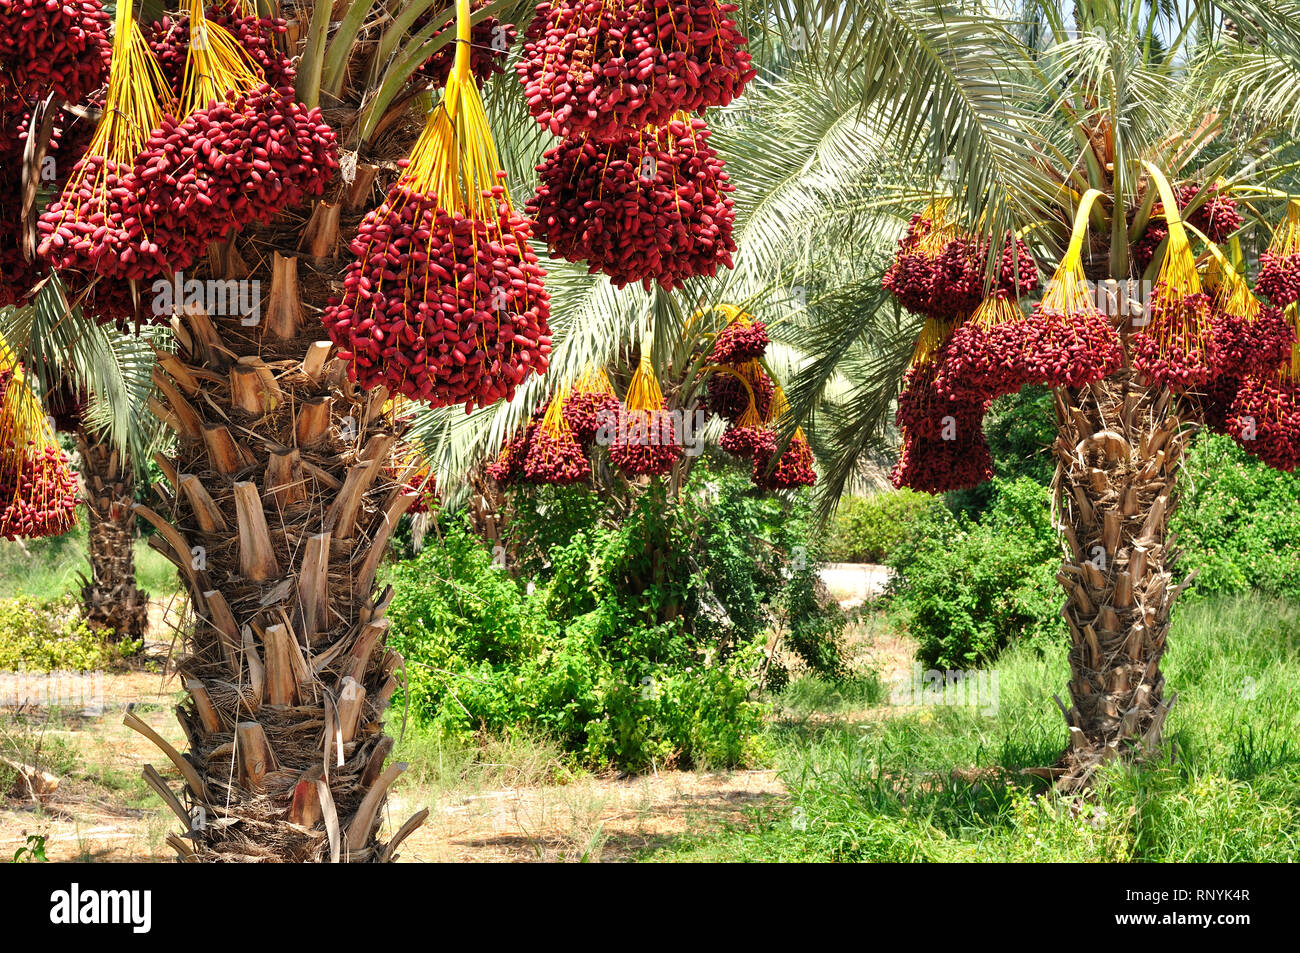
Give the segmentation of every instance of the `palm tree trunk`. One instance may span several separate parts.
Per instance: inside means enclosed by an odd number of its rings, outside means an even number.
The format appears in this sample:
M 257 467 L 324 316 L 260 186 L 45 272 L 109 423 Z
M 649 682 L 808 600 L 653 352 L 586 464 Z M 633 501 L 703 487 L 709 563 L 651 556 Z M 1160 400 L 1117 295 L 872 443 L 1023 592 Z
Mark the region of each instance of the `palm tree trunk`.
M 132 509 L 135 487 L 134 471 L 120 452 L 108 443 L 80 428 L 76 431 L 76 442 L 80 458 L 84 498 L 88 514 L 88 530 L 90 577 L 83 580 L 82 596 L 87 622 L 116 640 L 142 638 L 147 628 L 148 594 L 137 588 L 134 567 L 135 517 Z
M 1059 580 L 1067 596 L 1063 612 L 1071 634 L 1069 691 L 1073 705 L 1066 713 L 1071 744 L 1058 767 L 1057 789 L 1072 791 L 1085 787 L 1098 765 L 1112 758 L 1150 755 L 1159 746 L 1164 721 L 1177 696 L 1164 699 L 1164 679 L 1159 667 L 1167 642 L 1171 603 L 1191 579 L 1174 586 L 1172 573 L 1178 552 L 1170 547 L 1166 526 L 1177 504 L 1177 473 L 1191 429 L 1182 418 L 1176 398 L 1168 391 L 1140 387 L 1126 369 L 1100 383 L 1078 391 L 1057 391 L 1055 505 L 1067 548 Z
M 418 813 L 383 846 L 376 838 L 387 790 L 406 765 L 384 766 L 394 742 L 384 734 L 382 717 L 400 678 L 401 656 L 384 645 L 391 588 L 375 594 L 375 574 L 395 525 L 412 500 L 386 472 L 398 434 L 384 410 L 387 392 L 357 392 L 322 334 L 303 331 L 304 303 L 298 287 L 298 261 L 275 252 L 268 299 L 259 325 L 192 312 L 174 322 L 180 352 L 160 357 L 158 415 L 179 434 L 177 458 L 159 460 L 174 490 L 170 519 L 146 507 L 138 511 L 159 528 L 158 546 L 176 562 L 187 585 L 195 617 L 179 667 L 190 699 L 177 711 L 190 745 L 186 756 L 165 750 L 185 778 L 184 804 L 155 777 L 150 782 L 193 832 L 168 841 L 186 860 L 390 861 L 398 845 L 428 814 Z

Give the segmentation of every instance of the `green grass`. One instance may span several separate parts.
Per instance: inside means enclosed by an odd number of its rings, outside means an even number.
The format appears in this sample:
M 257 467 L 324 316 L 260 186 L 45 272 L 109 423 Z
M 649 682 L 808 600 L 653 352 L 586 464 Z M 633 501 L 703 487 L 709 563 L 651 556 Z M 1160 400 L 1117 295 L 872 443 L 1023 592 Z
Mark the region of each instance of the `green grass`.
M 839 681 L 830 681 L 811 675 L 803 675 L 793 680 L 779 696 L 779 704 L 782 711 L 798 716 L 807 716 L 815 713 L 832 714 L 864 709 L 887 701 L 889 692 L 873 673 L 853 677 Z
M 1000 700 L 996 716 L 984 717 L 967 708 L 931 708 L 904 714 L 884 712 L 856 723 L 799 716 L 785 718 L 770 729 L 777 762 L 792 796 L 789 808 L 755 812 L 746 823 L 679 840 L 649 857 L 667 861 L 749 860 L 898 861 L 1177 861 L 1182 862 L 1295 861 L 1300 854 L 1300 750 L 1294 737 L 1300 710 L 1294 686 L 1300 678 L 1300 605 L 1251 596 L 1186 605 L 1177 612 L 1164 667 L 1168 688 L 1180 696 L 1168 723 L 1167 740 L 1176 757 L 1157 764 L 1110 767 L 1098 780 L 1096 799 L 1087 804 L 1044 795 L 1045 783 L 1019 773 L 1022 768 L 1052 764 L 1065 743 L 1064 726 L 1051 694 L 1064 691 L 1067 673 L 1063 657 L 1043 658 L 1025 646 L 1012 647 L 997 660 Z M 805 686 L 797 691 L 805 701 L 815 694 Z
M 59 537 L 19 542 L 0 540 L 0 599 L 25 594 L 43 600 L 54 600 L 66 594 L 79 595 L 81 584 L 78 573 L 89 575 L 86 515 L 82 508 L 77 526 L 69 533 Z M 176 569 L 167 559 L 147 545 L 143 538 L 135 543 L 135 561 L 137 584 L 156 598 L 166 596 L 178 590 L 179 584 Z
M 446 737 L 435 728 L 407 722 L 404 732 L 395 712 L 389 731 L 398 739 L 389 762 L 405 762 L 410 766 L 404 781 L 434 795 L 504 787 L 535 786 L 567 783 L 583 773 L 554 740 L 521 728 L 503 736 L 481 737 L 474 744 Z

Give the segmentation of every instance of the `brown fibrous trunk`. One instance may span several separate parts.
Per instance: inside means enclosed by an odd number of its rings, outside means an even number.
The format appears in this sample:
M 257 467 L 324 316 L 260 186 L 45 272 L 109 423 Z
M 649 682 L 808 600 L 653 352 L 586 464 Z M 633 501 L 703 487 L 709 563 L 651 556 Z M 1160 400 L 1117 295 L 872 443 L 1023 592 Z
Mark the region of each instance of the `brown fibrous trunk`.
M 1059 432 L 1053 448 L 1057 464 L 1054 482 L 1054 507 L 1064 540 L 1065 556 L 1058 579 L 1067 596 L 1063 614 L 1070 632 L 1071 706 L 1065 711 L 1070 744 L 1053 774 L 1058 790 L 1072 792 L 1086 788 L 1099 765 L 1113 759 L 1151 757 L 1159 749 L 1165 720 L 1177 696 L 1166 698 L 1160 664 L 1168 639 L 1171 604 L 1192 578 L 1174 584 L 1173 572 L 1178 555 L 1166 530 L 1176 505 L 1178 469 L 1193 429 L 1184 418 L 1178 399 L 1167 390 L 1142 387 L 1127 369 L 1082 390 L 1055 393 Z
M 136 585 L 134 558 L 135 520 L 133 510 L 135 483 L 134 473 L 121 451 L 99 436 L 87 433 L 83 427 L 75 435 L 80 458 L 84 500 L 88 516 L 88 538 L 91 575 L 85 579 L 81 593 L 87 622 L 92 627 L 107 633 L 112 640 L 142 639 L 147 629 L 148 595 Z
M 386 394 L 359 392 L 318 331 L 305 326 L 296 259 L 276 252 L 262 320 L 208 315 L 192 310 L 173 321 L 179 351 L 159 367 L 172 387 L 162 388 L 157 410 L 177 431 L 177 455 L 160 463 L 170 483 L 163 508 L 136 507 L 160 532 L 150 542 L 177 564 L 188 589 L 194 616 L 178 666 L 189 700 L 176 710 L 189 745 L 184 755 L 163 742 L 159 745 L 186 780 L 179 797 L 158 777 L 145 777 L 188 830 L 167 840 L 184 860 L 377 862 L 394 859 L 397 846 L 425 817 L 421 812 L 384 844 L 377 839 L 385 796 L 405 764 L 384 765 L 393 745 L 383 732 L 385 710 L 402 677 L 402 658 L 384 644 L 391 587 L 375 592 L 376 573 L 395 525 L 413 499 L 387 473 L 400 426 L 383 410 Z M 203 417 L 196 428 L 181 403 Z

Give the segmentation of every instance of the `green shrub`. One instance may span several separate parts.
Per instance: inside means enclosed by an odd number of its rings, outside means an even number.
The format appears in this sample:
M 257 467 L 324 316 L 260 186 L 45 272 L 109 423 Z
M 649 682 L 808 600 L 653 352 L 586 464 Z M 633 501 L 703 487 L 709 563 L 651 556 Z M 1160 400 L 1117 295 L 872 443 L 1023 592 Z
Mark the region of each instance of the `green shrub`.
M 577 534 L 594 525 L 601 517 L 606 503 L 600 495 L 583 486 L 533 486 L 524 484 L 512 488 L 509 499 L 508 516 L 509 536 L 506 541 L 512 570 L 517 574 L 547 574 L 551 569 L 551 557 L 554 550 L 565 545 Z
M 826 554 L 806 493 L 787 500 L 754 490 L 747 474 L 724 470 L 695 473 L 683 519 L 695 529 L 688 543 L 694 572 L 691 583 L 695 633 L 727 647 L 763 637 L 774 628 L 779 629 L 781 653 L 767 668 L 766 687 L 779 691 L 789 674 L 782 655 L 791 653 L 811 672 L 835 680 L 849 675 L 842 637 L 846 619 L 839 607 L 822 589 L 818 568 Z
M 409 701 L 418 721 L 462 740 L 473 731 L 497 735 L 520 729 L 544 734 L 588 765 L 641 769 L 664 764 L 733 765 L 751 760 L 763 709 L 754 700 L 763 674 L 769 687 L 779 688 L 787 670 L 780 656 L 768 661 L 763 648 L 774 637 L 809 670 L 833 679 L 848 675 L 841 638 L 845 619 L 836 604 L 818 596 L 820 550 L 806 494 L 783 498 L 757 492 L 745 474 L 699 463 L 677 498 L 658 485 L 629 495 L 602 496 L 580 488 L 527 488 L 514 497 L 503 540 L 510 555 L 502 568 L 459 519 L 442 514 L 440 538 L 427 537 L 422 554 L 393 568 L 392 641 L 409 662 Z
M 388 616 L 395 622 L 392 642 L 408 659 L 411 707 L 416 717 L 455 737 L 478 731 L 501 733 L 520 727 L 541 731 L 591 766 L 613 765 L 638 770 L 657 764 L 737 764 L 746 760 L 760 722 L 761 708 L 749 700 L 760 661 L 749 646 L 723 656 L 706 651 L 686 630 L 683 618 L 653 623 L 648 610 L 661 604 L 665 593 L 642 593 L 636 604 L 612 597 L 611 581 L 621 571 L 634 571 L 637 558 L 617 531 L 595 530 L 556 550 L 554 579 L 527 595 L 463 527 L 451 527 L 440 545 L 428 545 L 418 558 L 392 571 L 396 594 Z
M 967 668 L 990 660 L 1013 639 L 1056 641 L 1065 634 L 1059 613 L 1062 598 L 1054 578 L 1061 556 L 1057 535 L 1051 526 L 1047 490 L 1031 479 L 1021 478 L 1011 481 L 994 480 L 996 494 L 992 506 L 978 524 L 966 517 L 935 517 L 916 526 L 912 535 L 896 548 L 890 563 L 896 574 L 891 587 L 906 618 L 910 633 L 919 641 L 918 658 L 924 663 L 943 668 Z
M 1185 554 L 1180 568 L 1200 572 L 1188 596 L 1239 594 L 1255 589 L 1300 599 L 1300 549 L 1295 545 L 1300 536 L 1300 478 L 1274 470 L 1244 452 L 1227 436 L 1201 433 L 1189 450 L 1181 482 L 1182 498 L 1170 526 Z
M 829 529 L 828 555 L 831 560 L 842 562 L 882 563 L 894 549 L 906 539 L 918 521 L 933 514 L 943 503 L 932 495 L 904 489 L 875 494 L 871 496 L 846 498 L 841 502 Z
M 32 597 L 21 596 L 0 600 L 0 671 L 53 671 L 57 670 L 88 671 L 103 669 L 117 659 L 118 653 L 129 654 L 138 648 L 138 641 L 110 648 L 99 635 L 91 630 L 83 620 L 79 603 L 71 597 L 45 602 Z

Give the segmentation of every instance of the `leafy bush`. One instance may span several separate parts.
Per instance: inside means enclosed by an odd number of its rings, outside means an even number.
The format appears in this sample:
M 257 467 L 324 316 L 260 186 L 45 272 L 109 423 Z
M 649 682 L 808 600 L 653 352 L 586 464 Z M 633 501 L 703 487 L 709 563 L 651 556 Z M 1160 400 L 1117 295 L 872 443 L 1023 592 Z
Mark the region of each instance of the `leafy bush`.
M 80 604 L 72 596 L 47 602 L 25 596 L 0 600 L 0 671 L 52 671 L 59 670 L 88 671 L 102 669 L 116 660 L 118 652 L 128 655 L 138 649 L 139 642 L 122 643 L 116 648 L 110 648 L 99 635 L 89 628 L 82 617 Z
M 916 525 L 911 536 L 896 548 L 889 562 L 896 574 L 891 587 L 919 644 L 918 657 L 923 663 L 943 668 L 966 668 L 990 660 L 1013 639 L 1056 640 L 1063 638 L 1064 628 L 1058 614 L 1062 598 L 1054 578 L 1060 559 L 1059 542 L 1051 525 L 1047 491 L 1032 479 L 1022 478 L 1011 481 L 993 480 L 996 493 L 991 507 L 979 523 L 964 516 L 934 516 Z
M 868 497 L 853 497 L 842 500 L 831 524 L 827 555 L 834 561 L 880 563 L 910 534 L 915 523 L 943 506 L 937 497 L 907 489 L 878 493 Z
M 792 502 L 753 490 L 747 476 L 730 469 L 703 473 L 698 471 L 683 519 L 695 528 L 688 543 L 695 571 L 691 585 L 698 608 L 693 624 L 696 632 L 726 647 L 762 637 L 775 626 L 780 631 L 779 647 L 793 654 L 808 671 L 835 680 L 849 675 L 842 638 L 846 617 L 822 586 L 818 569 L 826 553 L 805 493 L 796 496 Z M 768 667 L 764 686 L 778 692 L 788 679 L 788 668 L 780 652 Z
M 1170 525 L 1185 553 L 1181 568 L 1200 570 L 1188 596 L 1239 594 L 1255 589 L 1300 599 L 1300 550 L 1295 545 L 1300 536 L 1300 478 L 1274 470 L 1244 452 L 1228 437 L 1202 432 L 1189 449 L 1182 481 L 1182 499 Z
M 990 658 L 1013 637 L 1059 637 L 1063 628 L 1057 617 L 1061 596 L 1054 578 L 1061 552 L 1050 524 L 1046 493 L 1034 479 L 1022 478 L 1012 481 L 996 479 L 989 484 L 991 506 L 977 522 L 962 510 L 952 517 L 941 511 L 925 512 L 910 524 L 887 561 L 898 573 L 893 589 L 914 635 L 921 641 L 921 661 L 956 668 Z M 1300 478 L 1271 469 L 1245 453 L 1228 438 L 1203 432 L 1191 445 L 1181 480 L 1181 503 L 1169 526 L 1185 553 L 1179 567 L 1184 571 L 1199 570 L 1195 584 L 1183 598 L 1246 593 L 1253 590 L 1300 599 L 1300 552 L 1293 543 L 1300 535 Z
M 657 764 L 738 764 L 752 758 L 762 709 L 754 700 L 761 679 L 778 690 L 788 673 L 781 656 L 768 658 L 764 648 L 774 637 L 810 671 L 836 679 L 848 675 L 841 643 L 844 615 L 818 588 L 817 562 L 821 557 L 806 496 L 782 499 L 754 491 L 746 474 L 699 465 L 679 495 L 671 498 L 662 486 L 606 499 L 579 487 L 526 489 L 514 497 L 503 540 L 510 554 L 503 568 L 459 519 L 441 513 L 439 538 L 428 537 L 421 555 L 390 570 L 396 594 L 388 613 L 393 622 L 392 642 L 408 659 L 409 699 L 416 719 L 462 741 L 473 732 L 535 731 L 551 738 L 586 764 L 639 770 Z
M 568 619 L 553 619 L 547 610 L 554 597 L 547 585 L 528 596 L 501 569 L 493 568 L 490 554 L 459 526 L 394 573 L 397 594 L 389 611 L 395 627 L 392 642 L 408 659 L 411 705 L 416 717 L 455 737 L 479 730 L 500 734 L 518 726 L 540 730 L 593 767 L 611 764 L 633 769 L 672 763 L 734 764 L 743 761 L 759 723 L 760 708 L 748 700 L 757 663 L 751 651 L 735 652 L 725 659 L 707 657 L 685 633 L 680 620 L 656 624 L 608 599 L 587 612 Z M 588 567 L 594 569 L 610 550 L 586 553 Z M 586 577 L 600 588 L 598 570 Z M 577 544 L 565 556 L 575 562 Z
M 394 620 L 393 644 L 408 658 L 411 706 L 417 718 L 454 737 L 482 730 L 495 735 L 519 728 L 540 731 L 588 765 L 643 769 L 655 764 L 737 764 L 751 758 L 762 709 L 750 699 L 765 659 L 745 626 L 695 625 L 706 573 L 691 557 L 690 535 L 710 530 L 693 505 L 678 512 L 658 493 L 638 495 L 625 518 L 612 524 L 575 518 L 569 540 L 552 539 L 543 561 L 533 550 L 532 591 L 494 563 L 490 553 L 464 526 L 448 521 L 440 543 L 429 542 L 417 559 L 399 565 L 390 573 L 397 592 L 388 615 Z M 557 490 L 554 503 L 572 513 L 577 507 Z
M 508 523 L 510 531 L 507 543 L 512 570 L 516 575 L 545 573 L 550 570 L 551 555 L 554 550 L 567 544 L 573 537 L 598 521 L 605 509 L 605 501 L 597 494 L 582 486 L 522 485 L 512 488 L 509 500 Z

